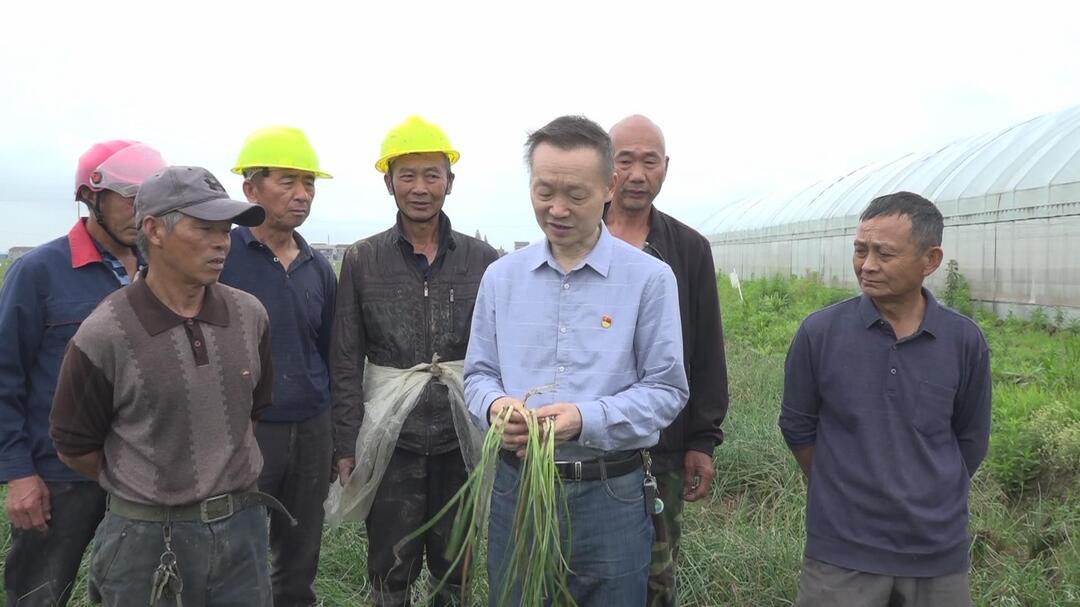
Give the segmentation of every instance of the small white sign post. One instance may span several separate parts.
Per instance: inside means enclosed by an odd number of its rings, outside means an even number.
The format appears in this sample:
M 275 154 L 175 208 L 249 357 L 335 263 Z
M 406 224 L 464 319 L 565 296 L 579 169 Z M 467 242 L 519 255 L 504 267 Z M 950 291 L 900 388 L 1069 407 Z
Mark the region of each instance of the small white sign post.
M 740 296 L 740 301 L 744 303 L 743 293 L 741 289 L 741 284 L 737 273 L 734 267 L 729 276 L 731 287 L 737 289 Z

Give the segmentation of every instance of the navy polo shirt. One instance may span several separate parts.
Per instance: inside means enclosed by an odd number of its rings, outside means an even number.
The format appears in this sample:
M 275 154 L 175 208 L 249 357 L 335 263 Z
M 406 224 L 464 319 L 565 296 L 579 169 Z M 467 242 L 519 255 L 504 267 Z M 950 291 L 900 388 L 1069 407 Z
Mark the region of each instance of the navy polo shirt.
M 934 577 L 967 571 L 970 538 L 967 530 L 969 481 L 986 454 L 990 429 L 991 395 L 990 353 L 982 332 L 972 320 L 940 305 L 925 288 L 926 310 L 921 327 L 912 335 L 900 340 L 867 296 L 855 297 L 811 314 L 801 325 L 789 349 L 785 367 L 785 385 L 779 425 L 792 450 L 814 445 L 806 512 L 806 556 L 841 567 L 876 574 L 911 577 Z
M 264 306 L 269 316 L 274 377 L 273 392 L 273 405 L 262 414 L 261 422 L 301 422 L 329 409 L 330 404 L 330 385 L 328 369 L 329 348 L 337 282 L 332 266 L 324 256 L 314 251 L 300 235 L 294 232 L 299 254 L 286 271 L 269 248 L 256 239 L 248 227 L 238 227 L 231 232 L 231 248 L 219 281 L 255 295 Z

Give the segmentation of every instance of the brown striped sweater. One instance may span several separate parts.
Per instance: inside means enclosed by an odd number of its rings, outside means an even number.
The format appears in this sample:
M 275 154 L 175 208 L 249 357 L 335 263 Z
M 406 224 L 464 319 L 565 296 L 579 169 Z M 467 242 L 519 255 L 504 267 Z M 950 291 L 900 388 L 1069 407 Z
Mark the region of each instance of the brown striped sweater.
M 158 505 L 181 505 L 254 486 L 264 462 L 253 434 L 252 420 L 271 403 L 272 374 L 268 315 L 255 296 L 220 284 L 208 286 L 202 310 L 192 319 L 182 318 L 164 305 L 141 279 L 107 297 L 84 322 L 70 342 L 63 361 L 50 418 L 50 435 L 61 455 L 76 456 L 100 450 L 104 456 L 98 479 L 103 488 L 128 500 Z

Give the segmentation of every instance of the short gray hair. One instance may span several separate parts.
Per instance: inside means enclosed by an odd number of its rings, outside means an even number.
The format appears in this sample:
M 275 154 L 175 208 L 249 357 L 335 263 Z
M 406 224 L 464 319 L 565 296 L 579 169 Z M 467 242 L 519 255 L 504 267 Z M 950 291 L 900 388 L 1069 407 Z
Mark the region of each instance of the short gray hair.
M 935 205 L 927 199 L 915 193 L 903 191 L 876 197 L 860 215 L 859 221 L 862 222 L 880 216 L 908 216 L 911 221 L 911 239 L 921 253 L 934 246 L 941 246 L 943 233 L 943 216 Z
M 581 148 L 587 148 L 595 150 L 601 158 L 601 168 L 605 181 L 614 174 L 614 164 L 612 142 L 607 132 L 596 123 L 583 116 L 568 115 L 557 118 L 541 128 L 529 134 L 526 143 L 525 159 L 531 174 L 533 156 L 536 148 L 541 144 L 546 143 L 565 151 Z
M 243 177 L 245 182 L 251 182 L 258 186 L 258 179 L 267 177 L 270 173 L 270 169 L 266 167 L 250 167 L 243 170 Z
M 172 232 L 184 215 L 179 211 L 172 211 L 160 217 L 155 218 L 162 222 L 167 232 Z M 139 224 L 136 239 L 136 246 L 145 261 L 149 259 L 149 244 L 148 239 L 140 224 Z

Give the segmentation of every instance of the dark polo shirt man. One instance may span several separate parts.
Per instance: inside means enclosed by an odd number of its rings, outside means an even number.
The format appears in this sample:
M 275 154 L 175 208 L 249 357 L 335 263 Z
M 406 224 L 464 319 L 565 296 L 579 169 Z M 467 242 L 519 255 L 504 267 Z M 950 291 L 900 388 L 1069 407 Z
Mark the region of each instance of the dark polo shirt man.
M 968 483 L 986 454 L 989 439 L 991 389 L 990 352 L 979 327 L 970 319 L 939 304 L 921 282 L 941 264 L 942 217 L 932 203 L 914 194 L 902 192 L 875 199 L 863 214 L 855 238 L 854 266 L 863 294 L 811 314 L 800 327 L 788 352 L 780 428 L 808 477 L 805 556 L 797 606 L 959 606 L 971 604 L 968 587 Z
M 244 176 L 243 190 L 249 202 L 260 205 L 267 214 L 263 223 L 253 228 L 241 226 L 232 231 L 230 249 L 220 282 L 255 295 L 265 307 L 270 320 L 274 369 L 274 405 L 263 413 L 254 431 L 265 461 L 259 480 L 260 490 L 279 499 L 298 522 L 294 527 L 282 513 L 272 513 L 270 522 L 271 570 L 275 607 L 302 607 L 317 604 L 314 582 L 317 575 L 324 518 L 323 504 L 330 484 L 332 435 L 328 361 L 337 279 L 328 259 L 312 249 L 297 230 L 309 216 L 314 200 L 317 178 L 331 178 L 319 169 L 315 153 L 300 130 L 288 127 L 273 127 L 256 130 L 246 140 L 233 171 Z
M 253 295 L 215 283 L 228 251 L 231 222 L 254 226 L 263 220 L 262 208 L 229 199 L 220 183 L 204 168 L 170 167 L 146 179 L 135 201 L 140 247 L 148 258 L 148 267 L 133 284 L 106 297 L 73 336 L 61 367 L 51 418 L 51 436 L 64 463 L 97 481 L 110 494 L 109 511 L 96 532 L 90 568 L 91 596 L 111 605 L 153 604 L 152 579 L 181 579 L 165 586 L 165 605 L 179 592 L 187 605 L 268 605 L 270 601 L 266 512 L 268 497 L 251 491 L 264 463 L 253 432 L 253 421 L 271 402 L 272 369 L 268 317 L 263 307 Z M 158 575 L 154 571 L 165 562 L 173 566 Z

